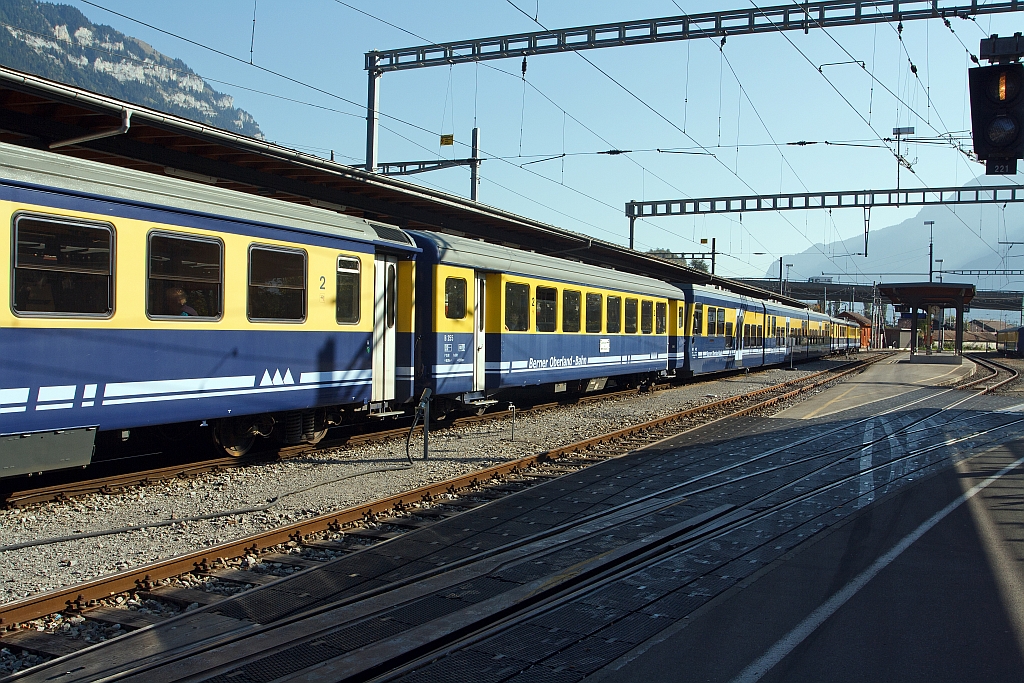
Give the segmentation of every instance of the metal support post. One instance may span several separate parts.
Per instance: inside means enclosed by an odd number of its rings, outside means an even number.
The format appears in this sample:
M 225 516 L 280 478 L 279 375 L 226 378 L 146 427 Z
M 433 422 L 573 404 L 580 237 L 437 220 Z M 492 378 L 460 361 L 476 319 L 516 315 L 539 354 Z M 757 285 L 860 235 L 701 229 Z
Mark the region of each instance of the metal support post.
M 430 417 L 430 405 L 431 403 L 429 390 L 426 390 L 424 398 L 422 399 L 423 403 L 423 458 L 424 460 L 428 459 L 429 451 L 429 432 L 431 415 Z
M 956 313 L 956 323 L 955 346 L 954 352 L 958 355 L 963 356 L 963 318 L 964 310 L 963 296 L 961 295 L 955 299 Z
M 634 246 L 634 230 L 635 216 L 629 216 L 629 249 L 633 250 Z
M 711 263 L 711 274 L 714 275 L 716 271 L 716 238 L 712 238 Z
M 918 334 L 918 308 L 914 306 L 912 307 L 911 322 L 910 347 L 911 359 L 916 355 L 916 351 Z
M 780 267 L 779 282 L 779 294 L 782 295 L 783 293 L 783 257 L 780 257 L 779 260 Z
M 472 129 L 472 148 L 470 169 L 471 171 L 471 188 L 470 197 L 472 201 L 478 201 L 478 189 L 480 180 L 479 176 L 480 154 L 480 130 L 477 126 Z
M 934 221 L 924 221 L 924 224 L 928 226 L 930 231 L 929 248 L 929 283 L 933 282 L 934 265 L 933 236 L 933 231 Z
M 514 442 L 515 431 L 517 411 L 517 408 L 514 403 L 509 402 L 507 410 L 511 412 L 512 419 L 511 426 L 511 436 L 510 441 Z
M 379 53 L 373 52 L 367 54 L 368 91 L 367 108 L 367 132 L 365 164 L 367 172 L 376 173 L 378 148 L 379 112 L 379 81 L 382 73 L 379 68 Z

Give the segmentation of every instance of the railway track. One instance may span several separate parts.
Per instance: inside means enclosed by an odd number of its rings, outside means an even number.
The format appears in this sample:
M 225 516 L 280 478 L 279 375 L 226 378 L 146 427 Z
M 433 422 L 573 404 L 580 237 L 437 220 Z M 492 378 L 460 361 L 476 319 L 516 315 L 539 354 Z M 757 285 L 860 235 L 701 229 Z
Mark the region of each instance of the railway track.
M 0 507 L 21 507 L 41 503 L 66 500 L 98 493 L 112 493 L 128 487 L 197 476 L 206 473 L 226 471 L 259 463 L 298 458 L 336 449 L 405 438 L 409 435 L 409 425 L 404 420 L 399 427 L 365 432 L 354 431 L 335 436 L 330 435 L 315 446 L 305 445 L 287 446 L 242 457 L 219 457 L 147 469 L 133 469 L 108 475 L 65 481 L 27 488 L 0 489 Z M 432 424 L 431 430 L 471 426 L 507 418 L 503 411 L 478 415 L 459 416 Z M 583 404 L 635 395 L 638 389 L 627 389 L 577 397 L 572 403 Z M 567 405 L 567 400 L 540 403 L 517 409 L 518 414 L 524 417 L 543 411 Z M 413 434 L 417 436 L 422 434 L 422 427 L 417 427 Z M 661 389 L 670 385 L 658 385 L 653 389 Z
M 16 488 L 0 493 L 0 505 L 7 507 L 22 507 L 33 504 L 65 500 L 97 493 L 112 493 L 127 487 L 196 476 L 205 473 L 226 471 L 259 463 L 291 459 L 339 448 L 352 447 L 395 439 L 405 439 L 409 432 L 409 425 L 403 420 L 400 427 L 363 432 L 354 431 L 338 436 L 330 436 L 314 446 L 306 445 L 286 446 L 241 457 L 219 457 L 142 470 L 136 469 L 104 476 L 80 479 L 24 489 Z M 434 423 L 431 430 L 475 425 L 505 418 L 503 413 L 486 413 L 482 415 L 465 415 Z M 636 388 L 578 397 L 574 403 L 580 404 L 635 395 Z M 518 410 L 522 416 L 566 405 L 566 400 L 532 405 Z M 415 428 L 414 435 L 422 435 L 422 426 Z
M 919 479 L 946 467 L 955 444 L 999 442 L 1005 429 L 1024 422 L 1019 415 L 963 409 L 977 395 L 959 396 L 947 389 L 939 394 L 902 403 L 865 417 L 795 432 L 780 445 L 765 442 L 765 434 L 746 434 L 744 443 L 720 445 L 723 452 L 755 443 L 761 447 L 724 465 L 684 471 L 637 498 L 534 534 L 525 534 L 488 551 L 369 590 L 350 590 L 278 617 L 256 611 L 244 626 L 209 627 L 218 636 L 148 658 L 135 658 L 128 648 L 102 650 L 83 661 L 83 676 L 140 679 L 158 683 L 181 680 L 339 680 L 502 680 L 529 666 L 587 666 L 589 658 L 610 661 L 638 642 L 638 619 L 692 612 L 734 584 L 802 541 L 796 529 L 816 529 L 837 521 L 837 508 L 852 516 L 865 495 L 884 496 L 893 483 Z M 179 626 L 202 628 L 228 611 L 208 610 L 176 620 Z M 64 670 L 53 667 L 25 677 L 31 681 L 52 680 Z M 135 646 L 159 642 L 161 631 L 152 631 Z M 544 633 L 544 644 L 522 639 L 524 633 Z M 604 653 L 586 655 L 578 648 L 596 643 Z M 530 579 L 531 567 L 544 564 L 543 575 Z M 516 514 L 514 510 L 495 507 L 491 515 Z M 402 554 L 401 545 L 389 544 L 387 554 Z M 649 472 L 634 474 L 635 481 L 647 481 Z M 597 642 L 588 634 L 604 628 Z M 644 608 L 672 591 L 664 602 Z M 658 582 L 658 568 L 669 577 Z
M 276 565 L 284 573 L 302 570 L 316 563 L 297 553 L 304 549 L 342 554 L 452 515 L 547 480 L 626 453 L 688 429 L 738 415 L 754 414 L 837 380 L 887 356 L 880 353 L 872 358 L 854 361 L 837 368 L 704 405 L 548 451 L 362 505 L 293 523 L 270 531 L 56 591 L 0 606 L 0 628 L 10 628 L 57 613 L 108 623 L 117 619 L 128 620 L 132 613 L 122 609 L 111 615 L 112 606 L 128 599 L 158 600 L 177 605 L 201 605 L 217 599 L 218 595 L 185 587 L 173 577 L 198 575 L 233 586 L 258 585 L 264 577 L 242 569 L 253 563 Z M 6 645 L 52 657 L 63 654 L 53 639 L 74 642 L 62 636 L 16 629 L 0 639 Z M 140 624 L 125 623 L 127 629 Z
M 988 358 L 984 358 L 977 354 L 970 354 L 970 359 L 979 365 L 988 370 L 990 374 L 984 376 L 959 385 L 960 389 L 978 389 L 980 394 L 992 393 L 1019 378 L 1019 372 L 1004 364 Z

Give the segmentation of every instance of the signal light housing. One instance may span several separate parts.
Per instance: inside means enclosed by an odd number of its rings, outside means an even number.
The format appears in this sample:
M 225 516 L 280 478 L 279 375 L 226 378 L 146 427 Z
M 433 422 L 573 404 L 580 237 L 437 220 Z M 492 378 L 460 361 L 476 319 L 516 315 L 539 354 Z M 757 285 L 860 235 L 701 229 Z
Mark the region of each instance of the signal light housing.
M 969 70 L 969 79 L 974 149 L 979 160 L 989 160 L 1006 161 L 1024 157 L 1024 66 L 1019 63 L 1008 63 Z M 995 164 L 1002 168 L 1017 167 L 1015 163 Z

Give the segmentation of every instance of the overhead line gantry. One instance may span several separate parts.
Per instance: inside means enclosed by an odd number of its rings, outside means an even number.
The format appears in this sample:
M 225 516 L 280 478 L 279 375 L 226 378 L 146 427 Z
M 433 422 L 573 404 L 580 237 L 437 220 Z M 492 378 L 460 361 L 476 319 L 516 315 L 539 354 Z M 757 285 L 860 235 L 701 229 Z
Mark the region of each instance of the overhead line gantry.
M 811 29 L 912 20 L 972 16 L 1024 10 L 1024 0 L 1006 0 L 984 3 L 974 0 L 823 0 L 818 2 L 712 12 L 521 33 L 365 53 L 365 67 L 368 77 L 366 168 L 372 172 L 378 170 L 379 79 L 387 72 L 544 54 L 712 37 Z
M 929 188 L 796 193 L 694 198 L 626 202 L 625 213 L 629 221 L 629 246 L 633 247 L 635 221 L 640 218 L 793 210 L 860 208 L 864 211 L 865 228 L 863 256 L 867 255 L 871 208 L 941 205 L 1024 203 L 1024 186 L 993 186 Z

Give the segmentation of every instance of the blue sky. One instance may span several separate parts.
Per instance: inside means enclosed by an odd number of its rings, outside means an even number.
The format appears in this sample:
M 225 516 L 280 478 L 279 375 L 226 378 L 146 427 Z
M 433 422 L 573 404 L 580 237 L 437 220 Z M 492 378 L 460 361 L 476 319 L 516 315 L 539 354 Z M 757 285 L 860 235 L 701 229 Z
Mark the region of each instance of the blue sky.
M 629 231 L 623 203 L 632 200 L 825 190 L 888 189 L 896 184 L 896 160 L 878 138 L 891 136 L 894 126 L 915 126 L 919 138 L 970 130 L 966 47 L 976 54 L 980 37 L 1024 30 L 1024 13 L 951 20 L 952 33 L 940 19 L 905 22 L 901 35 L 893 23 L 729 38 L 724 47 L 709 39 L 588 51 L 584 54 L 608 76 L 574 53 L 530 57 L 524 87 L 518 59 L 386 73 L 381 82 L 381 162 L 467 155 L 473 121 L 481 128 L 483 153 L 481 202 L 624 245 Z M 180 58 L 255 117 L 270 141 L 361 165 L 365 148 L 366 50 L 412 46 L 423 41 L 333 0 L 257 0 L 253 40 L 253 0 L 150 2 L 98 0 L 98 4 L 237 57 L 254 63 L 316 87 L 310 89 L 75 0 L 68 0 L 93 20 L 144 40 L 167 55 Z M 860 210 L 656 219 L 637 223 L 637 249 L 698 250 L 701 237 L 718 239 L 720 273 L 733 276 L 760 276 L 778 257 L 860 234 L 864 224 Z M 673 0 L 593 1 L 515 0 L 530 18 L 506 0 L 430 2 L 346 0 L 347 4 L 436 42 L 538 30 L 532 16 L 549 28 L 681 14 Z M 947 144 L 914 143 L 902 149 L 916 171 L 901 173 L 902 187 L 963 185 L 984 170 Z M 413 181 L 468 197 L 468 170 L 459 168 L 410 177 Z M 685 13 L 755 7 L 749 0 L 678 2 Z M 873 229 L 914 217 L 917 209 L 874 210 Z M 456 147 L 439 147 L 438 134 L 455 133 Z M 838 270 L 854 273 L 857 266 L 849 258 L 836 260 Z M 597 155 L 610 148 L 636 151 L 627 155 Z M 817 145 L 786 145 L 798 141 L 816 141 Z M 691 154 L 702 146 L 715 154 Z M 565 153 L 567 157 L 526 164 Z

